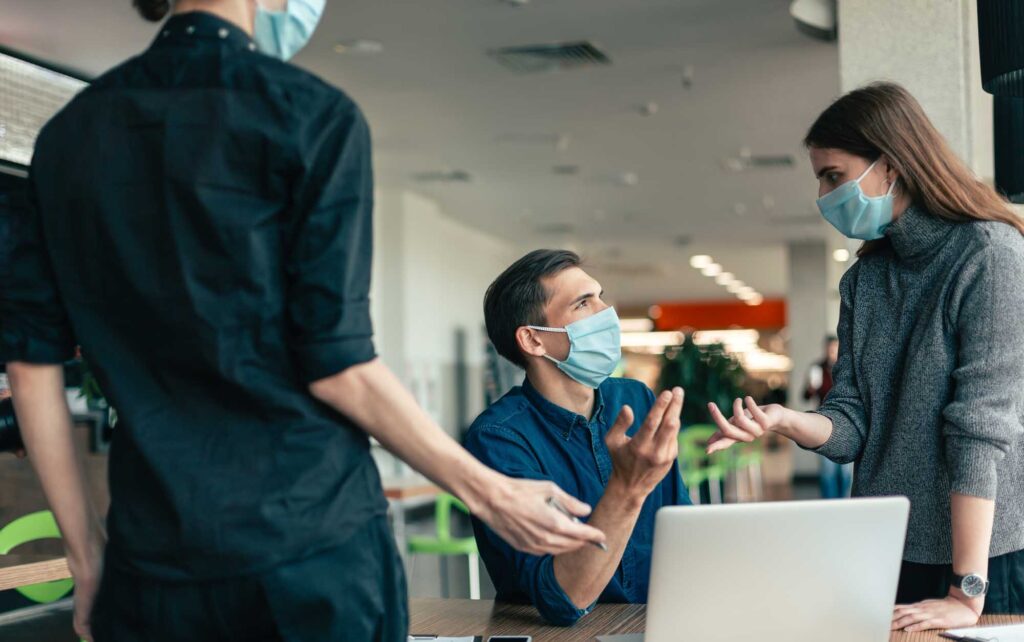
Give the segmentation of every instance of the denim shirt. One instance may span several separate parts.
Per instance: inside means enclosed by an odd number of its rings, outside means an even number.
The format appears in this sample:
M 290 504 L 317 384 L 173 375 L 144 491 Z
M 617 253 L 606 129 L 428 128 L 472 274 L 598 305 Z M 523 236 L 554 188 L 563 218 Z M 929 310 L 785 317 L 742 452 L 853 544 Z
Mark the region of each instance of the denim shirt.
M 612 461 L 604 439 L 624 404 L 632 407 L 635 419 L 627 434 L 632 436 L 642 424 L 655 400 L 653 393 L 641 382 L 625 379 L 608 379 L 597 389 L 593 417 L 589 420 L 548 401 L 527 381 L 501 398 L 476 419 L 466 437 L 466 448 L 485 464 L 511 477 L 553 481 L 568 493 L 595 507 L 601 499 L 612 471 Z M 533 603 L 545 620 L 556 625 L 571 625 L 591 610 L 594 604 L 580 610 L 568 597 L 555 578 L 552 555 L 536 556 L 516 551 L 483 523 L 474 518 L 473 525 L 481 556 L 496 588 L 498 600 Z M 597 602 L 645 603 L 647 598 L 656 511 L 662 506 L 690 504 L 689 495 L 680 477 L 677 463 L 673 463 L 671 470 L 646 499 L 617 570 L 599 597 Z

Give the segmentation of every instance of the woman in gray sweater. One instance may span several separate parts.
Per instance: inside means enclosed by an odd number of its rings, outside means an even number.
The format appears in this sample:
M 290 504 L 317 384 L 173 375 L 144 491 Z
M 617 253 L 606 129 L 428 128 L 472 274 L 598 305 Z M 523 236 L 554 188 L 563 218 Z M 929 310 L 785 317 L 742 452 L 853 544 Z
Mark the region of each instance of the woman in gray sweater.
M 751 398 L 736 400 L 729 420 L 714 406 L 710 407 L 720 432 L 710 441 L 709 452 L 774 431 L 839 463 L 855 462 L 853 496 L 906 495 L 911 501 L 911 513 L 892 628 L 912 631 L 974 625 L 982 613 L 1024 613 L 1024 238 L 1024 224 L 992 188 L 984 184 L 954 155 L 913 97 L 900 86 L 881 82 L 843 95 L 820 115 L 805 139 L 819 184 L 819 206 L 824 217 L 845 235 L 866 241 L 841 283 L 840 356 L 834 370 L 834 387 L 819 412 L 802 414 L 778 405 L 759 407 Z

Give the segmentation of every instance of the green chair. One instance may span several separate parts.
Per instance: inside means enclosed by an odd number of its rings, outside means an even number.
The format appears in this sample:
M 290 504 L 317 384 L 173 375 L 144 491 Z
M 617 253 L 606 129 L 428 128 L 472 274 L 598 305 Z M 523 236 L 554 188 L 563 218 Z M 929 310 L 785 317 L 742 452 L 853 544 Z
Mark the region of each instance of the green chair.
M 466 555 L 468 560 L 470 599 L 480 599 L 479 553 L 475 538 L 471 537 L 456 538 L 451 536 L 451 515 L 454 508 L 468 515 L 470 511 L 458 498 L 443 492 L 437 498 L 435 505 L 436 537 L 415 536 L 408 538 L 407 549 L 410 554 L 430 554 L 444 557 L 451 556 Z M 447 569 L 442 559 L 442 576 L 447 579 Z
M 728 451 L 716 453 L 710 457 L 706 454 L 707 442 L 717 430 L 713 425 L 691 425 L 679 433 L 679 464 L 683 480 L 690 492 L 691 498 L 695 504 L 700 504 L 700 486 L 704 483 L 708 483 L 710 503 L 722 503 L 722 484 L 728 471 L 728 461 L 731 456 Z
M 61 539 L 61 534 L 52 513 L 48 509 L 26 515 L 13 521 L 0 530 L 0 554 L 6 555 L 17 546 L 41 539 Z M 64 579 L 16 588 L 16 590 L 28 599 L 38 603 L 49 603 L 57 601 L 67 595 L 73 587 L 73 579 Z

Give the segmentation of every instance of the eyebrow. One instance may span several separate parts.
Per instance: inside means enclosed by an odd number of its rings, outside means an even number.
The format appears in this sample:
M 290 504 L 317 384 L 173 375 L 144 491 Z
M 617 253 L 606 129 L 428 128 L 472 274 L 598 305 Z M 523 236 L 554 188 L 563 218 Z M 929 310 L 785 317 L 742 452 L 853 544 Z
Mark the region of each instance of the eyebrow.
M 579 303 L 585 300 L 590 299 L 595 297 L 594 293 L 590 292 L 592 293 L 587 293 L 580 296 L 575 299 L 570 303 L 570 307 L 574 306 Z M 604 295 L 604 289 L 596 296 L 601 297 Z
M 831 165 L 823 168 L 816 173 L 816 178 L 820 178 L 826 173 L 832 170 L 838 170 L 839 168 L 833 165 Z

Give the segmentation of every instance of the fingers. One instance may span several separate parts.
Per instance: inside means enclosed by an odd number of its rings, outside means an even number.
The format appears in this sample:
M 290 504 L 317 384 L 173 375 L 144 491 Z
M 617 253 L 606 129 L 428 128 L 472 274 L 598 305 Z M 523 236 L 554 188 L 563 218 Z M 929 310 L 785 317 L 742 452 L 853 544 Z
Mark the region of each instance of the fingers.
M 723 436 L 719 432 L 713 437 L 717 437 L 713 443 L 710 439 L 709 444 L 706 450 L 706 455 L 711 455 L 717 452 L 726 450 L 737 443 L 737 441 Z
M 578 499 L 566 492 L 552 482 L 549 496 L 553 497 L 571 514 L 577 517 L 585 517 L 589 515 L 592 509 L 590 505 Z
M 634 420 L 634 414 L 630 405 L 624 405 L 614 423 L 606 436 L 605 441 L 611 451 L 629 441 L 626 433 L 633 424 Z
M 648 438 L 653 435 L 661 424 L 667 410 L 673 399 L 673 392 L 666 390 L 659 394 L 646 419 L 642 429 L 637 436 L 643 439 Z
M 681 416 L 682 406 L 684 399 L 684 390 L 678 386 L 672 389 L 672 399 L 664 414 L 662 421 L 655 436 L 656 440 L 656 444 L 659 448 L 663 448 L 673 445 L 678 446 L 678 436 L 681 425 Z
M 729 422 L 734 425 L 751 434 L 753 437 L 758 438 L 762 436 L 764 432 L 760 425 L 748 417 L 742 400 L 738 398 L 734 400 L 733 409 L 733 416 Z
M 749 442 L 754 441 L 755 437 L 748 432 L 729 422 L 714 403 L 709 403 L 708 407 L 714 421 L 720 432 L 726 437 L 736 442 Z
M 766 432 L 770 430 L 772 423 L 768 416 L 753 399 L 752 397 L 748 396 L 745 399 L 746 403 L 746 407 L 755 422 Z

